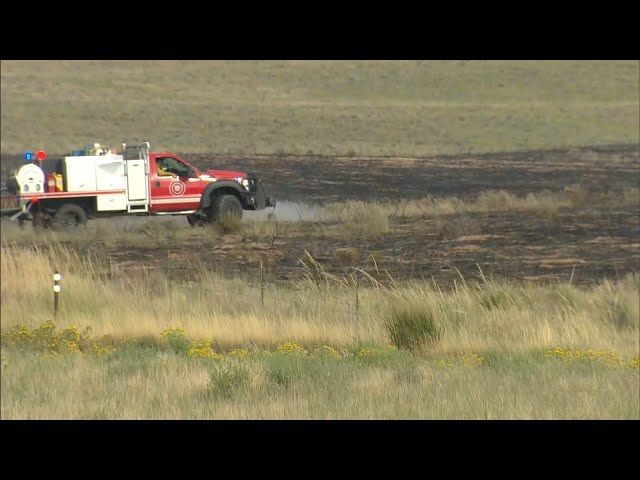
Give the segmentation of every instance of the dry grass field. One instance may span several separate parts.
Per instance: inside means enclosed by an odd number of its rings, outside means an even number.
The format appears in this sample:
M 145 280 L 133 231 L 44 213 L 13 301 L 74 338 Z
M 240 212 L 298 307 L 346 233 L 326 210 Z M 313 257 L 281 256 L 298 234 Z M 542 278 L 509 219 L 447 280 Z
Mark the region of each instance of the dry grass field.
M 21 161 L 24 150 L 46 149 L 53 157 L 97 141 L 117 146 L 121 141 L 150 140 L 153 150 L 173 150 L 200 168 L 237 168 L 257 172 L 278 207 L 261 212 L 246 212 L 242 222 L 192 229 L 183 217 L 98 219 L 77 231 L 60 232 L 22 228 L 3 220 L 0 227 L 2 366 L 1 419 L 640 419 L 640 61 L 147 61 L 1 61 L 0 169 L 4 180 Z M 62 272 L 59 314 L 53 318 L 52 272 Z

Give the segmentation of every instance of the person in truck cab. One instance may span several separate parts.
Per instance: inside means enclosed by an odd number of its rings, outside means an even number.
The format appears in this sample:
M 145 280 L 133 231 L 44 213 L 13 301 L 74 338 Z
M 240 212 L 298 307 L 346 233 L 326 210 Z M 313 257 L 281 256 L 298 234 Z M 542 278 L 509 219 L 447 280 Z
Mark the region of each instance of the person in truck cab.
M 167 166 L 165 164 L 165 159 L 161 158 L 157 158 L 156 161 L 156 172 L 158 176 L 174 176 L 174 173 L 171 172 L 167 170 Z

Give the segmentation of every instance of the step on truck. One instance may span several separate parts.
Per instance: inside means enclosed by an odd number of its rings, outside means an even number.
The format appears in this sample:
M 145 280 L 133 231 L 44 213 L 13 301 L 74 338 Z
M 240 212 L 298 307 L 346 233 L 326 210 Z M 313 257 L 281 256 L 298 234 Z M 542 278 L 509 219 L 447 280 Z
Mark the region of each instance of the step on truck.
M 261 180 L 253 173 L 230 170 L 199 170 L 172 152 L 150 152 L 149 141 L 134 145 L 123 144 L 122 152 L 118 154 L 97 144 L 91 149 L 73 151 L 72 155 L 52 161 L 46 159 L 46 154 L 42 151 L 32 158 L 30 153 L 26 154 L 27 163 L 18 169 L 8 186 L 10 201 L 4 196 L 4 205 L 13 204 L 13 209 L 2 209 L 3 214 L 19 222 L 32 221 L 34 226 L 51 227 L 70 227 L 84 225 L 89 219 L 118 216 L 185 215 L 192 226 L 212 224 L 228 214 L 241 220 L 244 210 L 260 210 L 275 206 L 275 201 L 266 196 Z

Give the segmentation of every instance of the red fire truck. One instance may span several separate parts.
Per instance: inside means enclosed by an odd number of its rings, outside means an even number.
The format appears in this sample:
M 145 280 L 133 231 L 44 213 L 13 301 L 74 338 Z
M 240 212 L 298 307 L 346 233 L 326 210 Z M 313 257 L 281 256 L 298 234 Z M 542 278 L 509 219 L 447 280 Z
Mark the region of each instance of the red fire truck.
M 2 210 L 17 222 L 32 221 L 35 226 L 69 227 L 82 225 L 92 218 L 129 215 L 185 215 L 192 226 L 214 223 L 224 215 L 229 214 L 241 219 L 244 210 L 259 210 L 275 206 L 275 202 L 266 196 L 261 180 L 254 174 L 240 171 L 224 170 L 200 171 L 176 154 L 169 152 L 150 153 L 150 142 L 134 145 L 123 144 L 122 152 L 117 154 L 96 144 L 94 149 L 78 152 L 55 161 L 47 160 L 44 152 L 39 152 L 34 159 L 17 170 L 8 188 L 15 202 L 14 211 Z

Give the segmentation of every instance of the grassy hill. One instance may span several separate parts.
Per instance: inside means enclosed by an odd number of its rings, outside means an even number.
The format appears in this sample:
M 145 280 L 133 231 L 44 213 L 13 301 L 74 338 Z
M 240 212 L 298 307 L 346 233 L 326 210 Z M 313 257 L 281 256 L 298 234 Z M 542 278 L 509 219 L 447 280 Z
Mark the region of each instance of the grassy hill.
M 123 141 L 150 140 L 154 149 L 168 149 L 183 153 L 221 153 L 240 154 L 269 153 L 421 156 L 446 153 L 454 154 L 619 143 L 638 143 L 640 134 L 640 61 L 120 61 L 1 61 L 1 150 L 4 155 L 42 148 L 53 153 L 64 153 L 97 141 L 117 146 Z

